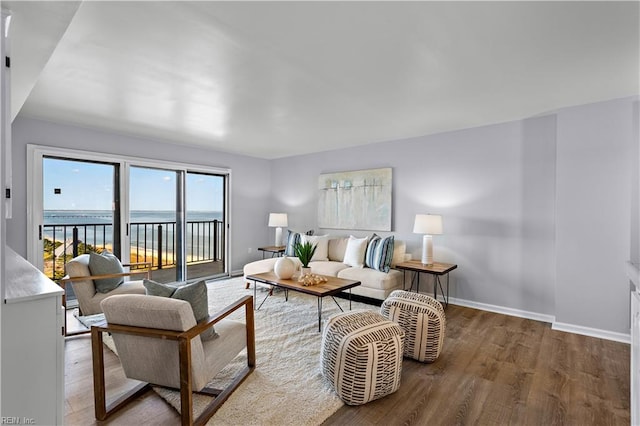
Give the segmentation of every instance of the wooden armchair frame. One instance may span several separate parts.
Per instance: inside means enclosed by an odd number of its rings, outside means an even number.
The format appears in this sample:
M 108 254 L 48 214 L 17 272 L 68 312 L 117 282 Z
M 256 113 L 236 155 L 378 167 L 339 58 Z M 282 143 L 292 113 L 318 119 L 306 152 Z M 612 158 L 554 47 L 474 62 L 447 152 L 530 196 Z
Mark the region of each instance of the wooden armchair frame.
M 107 406 L 106 397 L 104 362 L 103 332 L 116 333 L 150 337 L 177 341 L 179 346 L 181 410 L 181 425 L 202 425 L 206 423 L 235 390 L 255 368 L 255 338 L 253 296 L 245 296 L 185 332 L 110 324 L 105 323 L 91 327 L 95 412 L 96 419 L 103 420 L 143 393 L 147 391 L 150 383 L 142 383 L 124 394 Z M 199 392 L 215 397 L 198 418 L 193 418 L 191 351 L 191 340 L 215 324 L 243 306 L 245 307 L 246 323 L 246 330 L 247 366 L 238 373 L 230 385 L 221 390 L 206 388 Z
M 64 336 L 66 337 L 90 333 L 90 329 L 76 331 L 69 333 L 67 326 L 67 311 L 66 288 L 67 283 L 79 281 L 94 280 L 108 278 L 125 277 L 139 275 L 146 275 L 146 279 L 151 279 L 152 267 L 152 262 L 139 262 L 141 263 L 122 264 L 123 267 L 141 266 L 145 265 L 146 269 L 138 269 L 122 273 L 114 274 L 95 275 L 63 278 L 58 283 L 64 292 L 62 296 L 62 302 L 64 309 Z M 79 309 L 81 314 L 83 312 Z

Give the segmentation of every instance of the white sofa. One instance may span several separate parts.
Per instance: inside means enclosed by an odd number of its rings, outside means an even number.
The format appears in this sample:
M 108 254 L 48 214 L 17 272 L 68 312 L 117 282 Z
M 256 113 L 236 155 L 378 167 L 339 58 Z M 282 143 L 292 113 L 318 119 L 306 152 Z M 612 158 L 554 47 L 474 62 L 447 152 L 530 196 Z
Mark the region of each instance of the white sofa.
M 394 247 L 393 258 L 390 271 L 386 273 L 367 267 L 352 267 L 343 263 L 349 237 L 330 237 L 328 241 L 328 261 L 313 261 L 309 263 L 312 273 L 360 281 L 362 285 L 352 288 L 352 294 L 380 300 L 384 300 L 394 290 L 403 289 L 403 272 L 393 269 L 396 264 L 410 259 L 411 255 L 406 254 L 406 243 L 399 241 L 394 241 Z M 269 258 L 245 264 L 243 271 L 247 287 L 253 283 L 246 280 L 248 275 L 273 271 L 275 263 L 278 258 Z M 294 261 L 300 266 L 298 258 L 290 258 Z

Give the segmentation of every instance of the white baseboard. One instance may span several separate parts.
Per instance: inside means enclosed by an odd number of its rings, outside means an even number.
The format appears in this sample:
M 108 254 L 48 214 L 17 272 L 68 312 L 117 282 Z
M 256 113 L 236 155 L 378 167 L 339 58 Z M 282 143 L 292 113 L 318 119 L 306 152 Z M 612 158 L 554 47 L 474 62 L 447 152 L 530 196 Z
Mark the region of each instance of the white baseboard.
M 450 297 L 449 303 L 457 305 L 496 313 L 513 316 L 549 323 L 550 323 L 553 330 L 577 334 L 614 341 L 630 344 L 631 339 L 629 334 L 620 333 L 576 325 L 556 322 L 554 315 L 550 315 L 499 306 Z M 440 301 L 444 302 L 442 298 L 438 297 Z
M 244 273 L 243 270 L 234 270 L 236 271 L 231 271 L 230 276 L 230 277 L 234 277 L 243 276 Z
M 498 313 L 506 315 L 524 318 L 549 323 L 554 323 L 555 319 L 555 316 L 526 311 L 483 303 L 450 297 L 449 299 L 449 303 L 461 306 L 473 308 L 486 311 Z
M 631 338 L 630 334 L 626 334 L 593 328 L 558 322 L 554 322 L 551 329 L 555 330 L 593 337 L 630 344 L 631 342 Z

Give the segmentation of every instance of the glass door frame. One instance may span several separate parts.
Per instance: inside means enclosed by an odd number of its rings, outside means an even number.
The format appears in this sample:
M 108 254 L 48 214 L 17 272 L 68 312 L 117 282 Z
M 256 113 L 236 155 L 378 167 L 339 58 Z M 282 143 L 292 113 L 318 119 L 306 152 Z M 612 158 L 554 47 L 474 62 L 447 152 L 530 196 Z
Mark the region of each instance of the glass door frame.
M 177 186 L 178 200 L 182 199 L 182 204 L 177 206 L 177 210 L 182 210 L 182 215 L 178 216 L 182 222 L 182 228 L 186 230 L 186 214 L 184 201 L 185 177 L 188 172 L 219 175 L 225 177 L 224 182 L 223 219 L 225 224 L 224 247 L 224 276 L 230 276 L 230 224 L 231 210 L 230 195 L 232 174 L 230 169 L 184 163 L 179 163 L 162 160 L 157 160 L 87 151 L 28 144 L 27 149 L 27 260 L 40 270 L 44 268 L 41 237 L 39 230 L 43 224 L 43 158 L 48 157 L 56 157 L 120 165 L 119 182 L 119 188 L 113 188 L 119 193 L 120 203 L 120 231 L 121 253 L 130 253 L 130 239 L 128 233 L 128 226 L 130 214 L 129 189 L 130 180 L 129 171 L 131 166 L 161 169 L 177 172 L 178 180 L 181 184 Z M 185 262 L 180 276 L 186 278 L 187 274 Z M 128 259 L 123 261 L 128 264 Z

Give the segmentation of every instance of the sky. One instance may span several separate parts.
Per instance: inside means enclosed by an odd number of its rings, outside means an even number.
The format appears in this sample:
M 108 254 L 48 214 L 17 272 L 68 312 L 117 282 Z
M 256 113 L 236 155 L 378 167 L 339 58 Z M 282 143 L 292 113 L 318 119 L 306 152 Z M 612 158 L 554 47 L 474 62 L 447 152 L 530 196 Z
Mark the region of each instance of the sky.
M 44 158 L 43 163 L 43 202 L 44 210 L 111 210 L 113 201 L 114 165 L 49 158 Z M 175 210 L 176 173 L 169 170 L 152 169 L 132 166 L 130 170 L 130 210 Z M 223 185 L 224 178 L 220 176 L 187 173 L 186 186 L 187 211 L 222 211 L 224 190 Z

